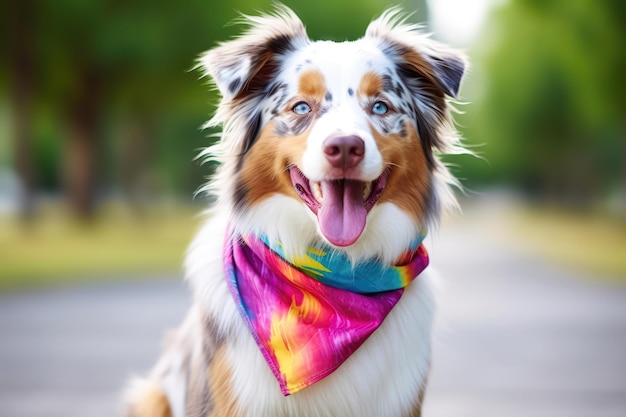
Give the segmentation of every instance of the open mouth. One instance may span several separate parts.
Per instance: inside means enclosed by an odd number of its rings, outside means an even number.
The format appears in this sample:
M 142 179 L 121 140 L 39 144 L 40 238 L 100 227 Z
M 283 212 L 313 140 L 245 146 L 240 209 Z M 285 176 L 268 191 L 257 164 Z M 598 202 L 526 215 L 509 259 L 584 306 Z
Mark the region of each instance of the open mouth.
M 365 227 L 367 214 L 380 198 L 387 182 L 388 172 L 384 171 L 376 180 L 369 182 L 347 179 L 324 180 L 320 182 L 311 182 L 296 166 L 290 166 L 289 170 L 292 183 L 294 188 L 301 199 L 317 217 L 321 232 L 331 244 L 338 246 L 348 246 L 353 244 L 361 235 Z

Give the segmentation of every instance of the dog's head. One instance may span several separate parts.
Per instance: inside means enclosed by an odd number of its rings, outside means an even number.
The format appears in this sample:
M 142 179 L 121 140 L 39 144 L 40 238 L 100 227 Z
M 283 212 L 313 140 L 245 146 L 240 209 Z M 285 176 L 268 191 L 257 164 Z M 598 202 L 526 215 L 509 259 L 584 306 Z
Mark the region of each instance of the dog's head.
M 398 11 L 392 9 L 370 24 L 363 38 L 352 42 L 311 41 L 298 17 L 288 8 L 280 6 L 275 14 L 248 18 L 251 28 L 239 38 L 222 44 L 201 57 L 200 64 L 214 80 L 223 97 L 212 124 L 223 124 L 222 140 L 209 151 L 218 158 L 222 166 L 213 185 L 222 201 L 232 209 L 233 223 L 244 232 L 261 232 L 282 241 L 289 251 L 299 252 L 317 239 L 322 239 L 356 257 L 375 256 L 391 260 L 439 217 L 442 205 L 455 202 L 447 186 L 455 181 L 437 158 L 437 153 L 459 151 L 458 138 L 450 120 L 448 98 L 456 97 L 465 65 L 461 55 L 426 38 L 412 25 L 405 24 Z

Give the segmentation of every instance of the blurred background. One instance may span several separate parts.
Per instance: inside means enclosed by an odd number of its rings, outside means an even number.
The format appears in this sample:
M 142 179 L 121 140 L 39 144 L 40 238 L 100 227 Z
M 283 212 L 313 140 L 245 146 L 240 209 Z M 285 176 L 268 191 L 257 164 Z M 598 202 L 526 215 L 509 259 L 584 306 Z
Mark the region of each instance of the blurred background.
M 209 203 L 203 195 L 194 196 L 214 168 L 193 158 L 215 138 L 200 127 L 211 117 L 217 97 L 197 71 L 190 70 L 200 53 L 239 33 L 242 27 L 229 24 L 241 13 L 252 14 L 271 9 L 272 0 L 188 1 L 141 0 L 10 0 L 0 2 L 0 347 L 0 416 L 111 416 L 127 375 L 146 370 L 156 359 L 164 327 L 177 325 L 189 303 L 180 270 L 185 249 L 201 221 L 199 214 Z M 465 214 L 447 219 L 440 232 L 429 237 L 430 256 L 446 275 L 447 290 L 441 297 L 441 313 L 426 415 L 463 417 L 567 416 L 622 417 L 626 408 L 626 101 L 626 2 L 620 0 L 405 0 L 400 5 L 438 39 L 466 51 L 472 64 L 462 86 L 457 123 L 466 145 L 479 156 L 443 157 L 466 188 L 458 193 Z M 389 0 L 315 1 L 283 0 L 305 21 L 311 39 L 358 39 L 371 19 L 393 3 Z
M 199 129 L 212 113 L 216 97 L 193 67 L 197 55 L 241 31 L 239 25 L 229 25 L 241 12 L 251 14 L 271 8 L 271 0 L 239 0 L 215 3 L 204 0 L 187 0 L 183 6 L 169 1 L 62 0 L 58 1 L 15 0 L 2 3 L 0 11 L 1 40 L 0 75 L 0 290 L 55 284 L 59 282 L 106 275 L 178 270 L 184 249 L 199 221 L 193 215 L 207 202 L 194 194 L 213 169 L 194 160 L 200 149 L 211 144 L 211 132 Z M 524 0 L 412 1 L 401 4 L 436 37 L 468 52 L 472 66 L 464 82 L 457 121 L 466 143 L 480 158 L 464 156 L 446 158 L 469 191 L 470 201 L 488 190 L 515 201 L 517 221 L 533 240 L 539 232 L 552 238 L 545 246 L 555 259 L 571 256 L 579 264 L 615 275 L 625 275 L 626 243 L 626 58 L 623 46 L 626 29 L 626 4 L 619 0 Z M 391 4 L 386 0 L 304 2 L 286 1 L 306 23 L 310 37 L 340 40 L 359 38 L 370 20 Z M 597 254 L 570 244 L 592 236 Z M 563 239 L 545 229 L 546 225 L 573 236 Z

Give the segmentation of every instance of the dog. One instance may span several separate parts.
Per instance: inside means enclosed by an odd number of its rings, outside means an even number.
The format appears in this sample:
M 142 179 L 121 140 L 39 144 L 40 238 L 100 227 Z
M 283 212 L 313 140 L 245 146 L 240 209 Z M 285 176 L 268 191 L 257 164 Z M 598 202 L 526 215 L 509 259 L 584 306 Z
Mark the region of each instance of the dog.
M 202 152 L 202 157 L 220 162 L 215 176 L 203 189 L 217 199 L 190 247 L 185 261 L 186 278 L 192 290 L 193 303 L 181 326 L 170 335 L 162 356 L 147 378 L 135 380 L 127 391 L 127 417 L 269 417 L 306 416 L 420 417 L 431 360 L 431 332 L 434 313 L 433 276 L 422 240 L 427 232 L 435 229 L 442 212 L 457 205 L 451 188 L 459 184 L 437 155 L 464 151 L 451 117 L 451 104 L 456 97 L 467 65 L 464 55 L 428 38 L 395 7 L 371 22 L 361 40 L 340 42 L 310 40 L 300 19 L 287 6 L 278 5 L 272 13 L 245 18 L 249 28 L 238 38 L 220 44 L 200 57 L 198 67 L 214 82 L 222 97 L 210 125 L 223 128 L 218 143 Z

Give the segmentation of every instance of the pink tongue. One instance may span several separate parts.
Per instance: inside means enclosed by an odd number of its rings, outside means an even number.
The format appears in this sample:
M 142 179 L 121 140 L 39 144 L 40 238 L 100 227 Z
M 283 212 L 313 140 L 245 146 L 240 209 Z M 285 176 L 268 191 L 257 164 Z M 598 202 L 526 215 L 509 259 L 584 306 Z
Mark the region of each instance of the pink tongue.
M 362 182 L 349 180 L 337 180 L 333 181 L 323 181 L 321 185 L 323 196 L 323 201 L 320 209 L 318 210 L 317 215 L 321 231 L 328 241 L 337 246 L 348 246 L 354 243 L 359 237 L 364 229 L 366 221 L 367 211 L 364 206 L 363 195 L 363 186 Z

